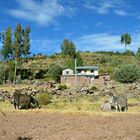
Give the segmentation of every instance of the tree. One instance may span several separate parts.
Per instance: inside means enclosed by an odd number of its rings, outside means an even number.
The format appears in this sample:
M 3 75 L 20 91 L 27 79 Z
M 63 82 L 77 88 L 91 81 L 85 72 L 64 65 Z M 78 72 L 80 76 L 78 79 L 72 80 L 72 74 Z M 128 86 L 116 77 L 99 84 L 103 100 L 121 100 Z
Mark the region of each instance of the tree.
M 139 47 L 136 53 L 136 56 L 140 57 L 140 47 Z
M 5 32 L 3 32 L 1 36 L 2 36 L 2 54 L 5 60 L 6 60 L 12 57 L 12 32 L 10 27 L 8 27 Z
M 14 39 L 13 48 L 13 52 L 15 64 L 14 76 L 13 83 L 14 85 L 16 81 L 17 68 L 18 64 L 18 62 L 22 54 L 22 28 L 20 24 L 17 24 L 15 29 L 14 32 Z
M 2 44 L 2 48 L 1 53 L 3 57 L 3 83 L 7 82 L 6 81 L 6 62 L 4 61 L 6 61 L 12 57 L 12 32 L 10 27 L 9 27 L 5 30 L 6 31 L 1 33 Z
M 23 50 L 22 51 L 24 58 L 27 58 L 30 53 L 30 27 L 26 27 L 22 32 L 23 38 L 23 49 L 22 47 Z
M 65 39 L 61 45 L 61 52 L 64 56 L 75 57 L 76 52 L 76 48 L 73 42 L 68 40 L 69 39 Z
M 132 40 L 131 35 L 127 33 L 124 33 L 121 37 L 121 44 L 125 44 L 125 52 L 126 50 L 126 46 L 130 44 L 131 44 Z

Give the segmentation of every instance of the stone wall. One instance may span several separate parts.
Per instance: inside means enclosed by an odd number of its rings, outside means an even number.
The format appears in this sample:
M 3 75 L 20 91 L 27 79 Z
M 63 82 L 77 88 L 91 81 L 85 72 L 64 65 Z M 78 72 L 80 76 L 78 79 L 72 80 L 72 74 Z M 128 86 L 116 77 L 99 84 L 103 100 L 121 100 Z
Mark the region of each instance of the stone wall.
M 77 78 L 73 75 L 66 76 L 62 75 L 61 78 L 61 82 L 62 84 L 66 84 L 72 86 L 83 86 L 91 84 L 90 82 L 90 78 L 85 76 L 77 76 Z M 95 85 L 102 85 L 107 84 L 108 81 L 109 83 L 110 79 L 110 75 L 108 74 L 104 75 L 101 75 L 97 78 L 92 81 L 92 84 Z
M 72 86 L 83 86 L 88 84 L 88 80 L 86 76 L 76 76 L 78 77 L 72 76 L 61 76 L 61 82 L 62 84 L 66 84 Z

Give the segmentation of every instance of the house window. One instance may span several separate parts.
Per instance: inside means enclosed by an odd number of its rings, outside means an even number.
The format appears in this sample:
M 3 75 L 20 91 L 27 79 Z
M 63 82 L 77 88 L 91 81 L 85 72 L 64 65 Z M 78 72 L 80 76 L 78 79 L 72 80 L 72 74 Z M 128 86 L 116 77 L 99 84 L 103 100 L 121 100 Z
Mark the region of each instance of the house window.
M 69 71 L 66 71 L 66 74 L 69 74 Z
M 94 73 L 94 70 L 91 70 L 91 73 Z

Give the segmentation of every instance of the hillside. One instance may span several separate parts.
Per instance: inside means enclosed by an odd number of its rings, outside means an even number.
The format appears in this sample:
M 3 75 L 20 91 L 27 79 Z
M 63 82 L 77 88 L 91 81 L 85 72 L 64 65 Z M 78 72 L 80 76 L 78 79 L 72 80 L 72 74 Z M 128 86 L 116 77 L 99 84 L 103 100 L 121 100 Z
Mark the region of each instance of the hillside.
M 131 55 L 127 55 L 105 54 L 97 53 L 85 52 L 81 52 L 80 55 L 83 60 L 83 65 L 88 66 L 92 65 L 96 65 L 99 66 L 100 73 L 111 73 L 113 72 L 115 68 L 119 67 L 124 64 L 128 64 L 135 63 L 139 65 L 140 65 L 140 58 Z M 47 56 L 36 56 L 29 59 L 27 63 L 23 63 L 22 68 L 36 70 L 47 70 L 50 64 L 57 64 L 63 66 L 66 60 L 67 59 L 61 56 L 63 55 L 58 54 L 57 55 Z

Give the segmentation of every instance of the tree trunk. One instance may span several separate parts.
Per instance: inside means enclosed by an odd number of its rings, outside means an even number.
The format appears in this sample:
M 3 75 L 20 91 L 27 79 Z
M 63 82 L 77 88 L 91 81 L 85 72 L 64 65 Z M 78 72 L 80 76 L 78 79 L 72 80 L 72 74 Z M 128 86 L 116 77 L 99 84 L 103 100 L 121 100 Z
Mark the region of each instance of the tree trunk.
M 16 82 L 16 78 L 17 68 L 17 59 L 15 59 L 15 64 L 14 75 L 13 84 L 17 83 Z
M 3 84 L 7 83 L 6 82 L 6 71 L 5 66 L 5 62 L 3 62 Z
M 126 51 L 126 47 L 127 45 L 125 43 L 125 53 Z

